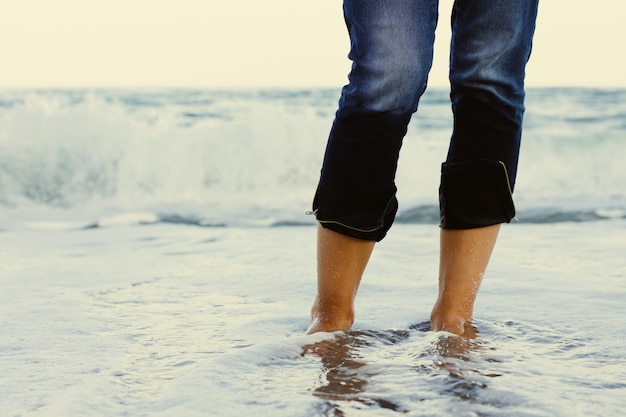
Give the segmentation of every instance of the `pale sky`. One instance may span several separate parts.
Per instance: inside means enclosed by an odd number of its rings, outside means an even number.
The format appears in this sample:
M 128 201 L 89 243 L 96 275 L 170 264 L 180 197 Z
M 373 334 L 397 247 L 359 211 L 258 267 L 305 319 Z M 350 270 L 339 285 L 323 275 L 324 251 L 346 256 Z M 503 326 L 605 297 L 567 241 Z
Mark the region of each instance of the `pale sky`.
M 345 84 L 350 62 L 346 58 L 349 44 L 341 12 L 341 0 L 0 0 L 0 87 L 337 87 Z M 527 72 L 527 86 L 626 86 L 626 26 L 623 22 L 626 11 L 626 1 L 620 0 L 541 0 L 534 50 Z M 430 85 L 446 86 L 450 11 L 452 0 L 441 0 L 435 63 L 430 78 Z

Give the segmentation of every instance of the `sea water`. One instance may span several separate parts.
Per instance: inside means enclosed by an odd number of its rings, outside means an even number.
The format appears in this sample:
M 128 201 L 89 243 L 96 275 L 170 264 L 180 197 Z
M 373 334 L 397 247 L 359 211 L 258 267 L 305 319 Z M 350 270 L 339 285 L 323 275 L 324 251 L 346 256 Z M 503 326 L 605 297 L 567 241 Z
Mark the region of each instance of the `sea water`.
M 626 403 L 625 323 L 626 283 L 626 164 L 626 89 L 529 89 L 517 188 L 517 221 L 504 226 L 475 307 L 477 338 L 471 341 L 429 331 L 428 316 L 437 291 L 438 230 L 437 192 L 440 162 L 445 158 L 452 123 L 447 91 L 434 89 L 425 94 L 404 143 L 397 179 L 401 207 L 396 224 L 377 248 L 365 274 L 357 300 L 357 318 L 352 332 L 304 336 L 315 287 L 315 227 L 309 211 L 338 90 L 9 90 L 0 92 L 0 408 L 6 416 L 394 416 L 623 416 Z

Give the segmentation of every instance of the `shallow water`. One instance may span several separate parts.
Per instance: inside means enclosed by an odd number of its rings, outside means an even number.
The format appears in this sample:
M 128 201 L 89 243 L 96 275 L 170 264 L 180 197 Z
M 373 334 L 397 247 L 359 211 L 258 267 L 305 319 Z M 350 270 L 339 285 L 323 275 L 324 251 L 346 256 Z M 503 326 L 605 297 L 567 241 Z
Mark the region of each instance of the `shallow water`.
M 626 270 L 623 259 L 626 224 L 622 221 L 505 226 L 476 305 L 477 339 L 469 341 L 428 331 L 428 314 L 436 293 L 437 227 L 397 224 L 375 252 L 357 298 L 357 320 L 351 333 L 303 336 L 314 288 L 314 228 L 203 228 L 178 225 L 157 225 L 64 231 L 19 230 L 0 233 L 0 280 L 3 290 L 0 296 L 0 400 L 5 416 L 90 416 L 237 416 L 250 414 L 280 416 L 621 416 L 626 402 L 625 330 Z
M 146 90 L 0 91 L 0 414 L 10 416 L 289 416 L 623 416 L 626 405 L 626 328 L 626 261 L 626 210 L 625 175 L 626 89 L 529 89 L 519 177 L 515 192 L 519 222 L 504 226 L 476 305 L 477 339 L 468 341 L 428 331 L 428 316 L 437 291 L 438 223 L 437 192 L 440 163 L 445 157 L 452 124 L 447 90 L 428 90 L 405 138 L 397 178 L 401 208 L 395 225 L 374 253 L 357 297 L 357 319 L 352 333 L 304 336 L 315 287 L 315 219 L 307 216 L 338 94 L 335 90 L 212 91 L 206 90 Z

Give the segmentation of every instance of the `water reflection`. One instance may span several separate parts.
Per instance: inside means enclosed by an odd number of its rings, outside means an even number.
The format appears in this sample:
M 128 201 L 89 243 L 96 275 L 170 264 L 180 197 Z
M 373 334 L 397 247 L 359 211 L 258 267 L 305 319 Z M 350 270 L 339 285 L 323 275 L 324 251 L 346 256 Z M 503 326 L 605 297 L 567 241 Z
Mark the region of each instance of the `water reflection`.
M 426 403 L 433 404 L 443 400 L 454 410 L 491 407 L 489 390 L 493 379 L 502 375 L 497 369 L 496 361 L 488 353 L 496 349 L 478 335 L 470 339 L 443 333 L 429 332 L 429 323 L 422 323 L 405 330 L 358 331 L 336 334 L 334 338 L 305 347 L 305 354 L 320 357 L 321 371 L 316 386 L 312 391 L 313 395 L 322 400 L 316 407 L 317 416 L 342 417 L 356 410 L 373 409 L 384 409 L 401 413 L 407 413 L 424 407 Z
M 363 362 L 358 349 L 362 344 L 362 341 L 351 335 L 341 335 L 335 340 L 323 341 L 316 346 L 316 353 L 320 356 L 323 369 L 323 373 L 320 377 L 321 381 L 321 385 L 315 389 L 314 394 L 322 398 L 329 400 L 335 400 L 358 399 L 358 394 L 362 393 L 367 381 L 368 376 L 367 370 L 361 369 L 367 365 Z
M 472 339 L 446 334 L 442 334 L 430 345 L 425 354 L 433 360 L 433 371 L 438 377 L 441 394 L 451 396 L 468 404 L 484 402 L 481 398 L 490 385 L 492 378 L 502 376 L 502 373 L 491 370 L 494 360 L 485 360 L 485 352 L 495 348 L 489 348 L 485 341 L 479 338 L 476 330 Z
M 322 341 L 305 348 L 305 353 L 320 356 L 322 367 L 322 373 L 319 380 L 320 385 L 313 390 L 313 395 L 324 401 L 317 407 L 320 414 L 324 416 L 343 417 L 348 409 L 360 409 L 374 407 L 388 409 L 395 411 L 403 411 L 400 406 L 388 399 L 376 397 L 365 393 L 365 389 L 371 378 L 379 374 L 380 368 L 368 365 L 364 358 L 364 350 L 380 344 L 394 344 L 409 337 L 409 331 L 387 331 L 383 332 L 365 331 L 354 331 L 349 333 L 337 334 L 335 339 Z

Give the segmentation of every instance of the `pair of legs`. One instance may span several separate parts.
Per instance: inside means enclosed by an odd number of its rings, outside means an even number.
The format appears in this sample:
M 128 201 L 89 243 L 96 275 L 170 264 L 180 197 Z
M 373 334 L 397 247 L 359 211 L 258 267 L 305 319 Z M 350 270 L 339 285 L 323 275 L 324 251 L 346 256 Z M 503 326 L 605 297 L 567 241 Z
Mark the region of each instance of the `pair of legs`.
M 439 295 L 431 314 L 431 326 L 434 331 L 445 331 L 471 337 L 473 333 L 471 322 L 473 315 L 473 307 L 481 281 L 495 243 L 499 229 L 499 224 L 487 227 L 465 230 L 441 230 L 440 243 L 440 260 Z M 325 228 L 318 226 L 318 284 L 317 295 L 311 311 L 312 320 L 307 333 L 324 332 L 350 329 L 354 320 L 354 300 L 364 271 L 375 244 L 375 242 L 349 237 Z
M 438 0 L 344 0 L 344 14 L 351 41 L 350 58 L 353 62 L 348 85 L 344 87 L 329 139 L 313 206 L 318 222 L 318 292 L 313 308 L 310 332 L 349 329 L 354 319 L 352 304 L 363 272 L 376 241 L 383 239 L 393 222 L 397 209 L 395 174 L 400 148 L 410 120 L 425 89 L 432 61 L 434 36 L 438 15 Z M 433 329 L 463 334 L 472 315 L 474 300 L 496 239 L 500 223 L 511 221 L 515 213 L 512 196 L 516 176 L 524 105 L 524 70 L 530 53 L 538 0 L 456 0 L 453 8 L 450 62 L 451 99 L 454 116 L 454 127 L 446 160 L 442 165 L 440 192 L 441 228 L 440 292 L 431 317 Z

